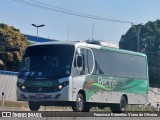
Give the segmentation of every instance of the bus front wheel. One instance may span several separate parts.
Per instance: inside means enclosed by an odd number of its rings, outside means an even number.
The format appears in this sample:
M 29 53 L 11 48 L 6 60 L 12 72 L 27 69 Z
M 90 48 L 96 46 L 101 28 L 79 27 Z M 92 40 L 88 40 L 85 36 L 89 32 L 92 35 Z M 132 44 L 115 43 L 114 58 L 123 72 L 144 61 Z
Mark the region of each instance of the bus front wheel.
M 127 105 L 126 99 L 123 95 L 120 100 L 120 103 L 118 104 L 112 104 L 111 107 L 110 107 L 112 112 L 115 113 L 116 112 L 121 113 L 125 112 L 126 108 L 126 103 Z
M 30 101 L 28 102 L 29 108 L 31 111 L 38 111 L 40 108 L 40 104 L 39 104 L 36 102 Z
M 78 93 L 76 101 L 72 107 L 72 108 L 74 112 L 89 112 L 90 108 L 90 107 L 87 106 L 85 101 L 84 98 L 83 94 L 79 93 Z

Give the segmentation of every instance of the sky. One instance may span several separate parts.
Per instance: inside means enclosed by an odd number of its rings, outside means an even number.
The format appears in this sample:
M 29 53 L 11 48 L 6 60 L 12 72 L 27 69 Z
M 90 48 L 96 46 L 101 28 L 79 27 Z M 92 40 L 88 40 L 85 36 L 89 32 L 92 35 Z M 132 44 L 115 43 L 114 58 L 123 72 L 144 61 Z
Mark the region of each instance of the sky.
M 36 36 L 36 28 L 31 25 L 32 24 L 40 25 L 43 24 L 46 26 L 39 28 L 39 36 L 42 37 L 59 40 L 67 41 L 67 39 L 70 41 L 81 41 L 89 39 L 92 39 L 92 29 L 93 31 L 93 38 L 96 40 L 102 40 L 106 41 L 110 43 L 118 44 L 122 35 L 124 35 L 131 26 L 131 23 L 121 23 L 105 21 L 98 20 L 80 17 L 57 12 L 40 8 L 35 7 L 30 5 L 20 3 L 13 0 L 0 0 L 0 23 L 4 23 L 10 26 L 14 26 L 15 28 L 20 29 L 21 33 L 25 34 L 34 35 Z M 149 21 L 155 21 L 160 18 L 160 0 L 34 0 L 36 1 L 44 3 L 49 5 L 58 7 L 86 14 L 88 14 L 111 19 L 126 21 L 134 22 L 134 24 L 142 23 L 144 24 Z M 25 1 L 32 2 L 32 0 L 22 0 Z M 94 25 L 94 31 L 93 28 L 93 23 Z

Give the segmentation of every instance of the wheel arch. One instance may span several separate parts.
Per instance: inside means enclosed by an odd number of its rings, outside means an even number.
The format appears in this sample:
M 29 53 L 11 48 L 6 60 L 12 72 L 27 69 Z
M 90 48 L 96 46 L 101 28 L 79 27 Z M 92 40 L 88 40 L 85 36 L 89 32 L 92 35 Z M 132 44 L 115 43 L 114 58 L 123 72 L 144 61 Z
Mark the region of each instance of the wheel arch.
M 86 101 L 86 94 L 84 90 L 80 89 L 78 93 L 78 94 L 81 93 L 83 95 L 85 103 Z
M 128 96 L 125 94 L 123 94 L 122 97 L 124 97 L 126 100 L 127 105 L 128 103 Z

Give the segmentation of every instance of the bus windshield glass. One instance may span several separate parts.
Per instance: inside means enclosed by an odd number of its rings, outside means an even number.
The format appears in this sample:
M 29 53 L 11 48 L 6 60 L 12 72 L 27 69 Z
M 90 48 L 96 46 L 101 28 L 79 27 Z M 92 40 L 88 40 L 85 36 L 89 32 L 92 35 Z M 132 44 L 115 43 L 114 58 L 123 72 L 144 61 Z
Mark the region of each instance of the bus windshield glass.
M 74 46 L 72 45 L 37 45 L 39 46 L 34 46 L 28 47 L 25 53 L 23 58 L 21 67 L 19 72 L 19 76 L 24 76 L 28 77 L 32 76 L 37 77 L 54 77 L 58 78 L 65 77 L 69 76 L 71 72 L 71 68 L 74 51 Z

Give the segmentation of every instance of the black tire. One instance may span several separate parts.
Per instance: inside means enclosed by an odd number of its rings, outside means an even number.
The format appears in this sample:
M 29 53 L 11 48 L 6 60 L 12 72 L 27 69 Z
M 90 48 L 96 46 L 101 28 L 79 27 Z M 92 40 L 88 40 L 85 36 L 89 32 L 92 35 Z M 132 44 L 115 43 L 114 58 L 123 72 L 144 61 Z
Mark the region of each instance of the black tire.
M 107 106 L 98 106 L 99 109 L 103 109 Z
M 88 107 L 84 99 L 84 96 L 80 93 L 78 93 L 76 101 L 73 105 L 72 108 L 74 112 L 89 112 L 90 108 L 91 107 Z
M 124 96 L 122 96 L 120 100 L 120 104 L 112 104 L 110 107 L 112 112 L 115 113 L 121 113 L 125 112 L 126 108 L 126 104 L 127 104 L 126 100 Z
M 30 101 L 28 102 L 29 108 L 31 111 L 38 111 L 40 108 L 40 104 L 39 104 L 36 102 Z

